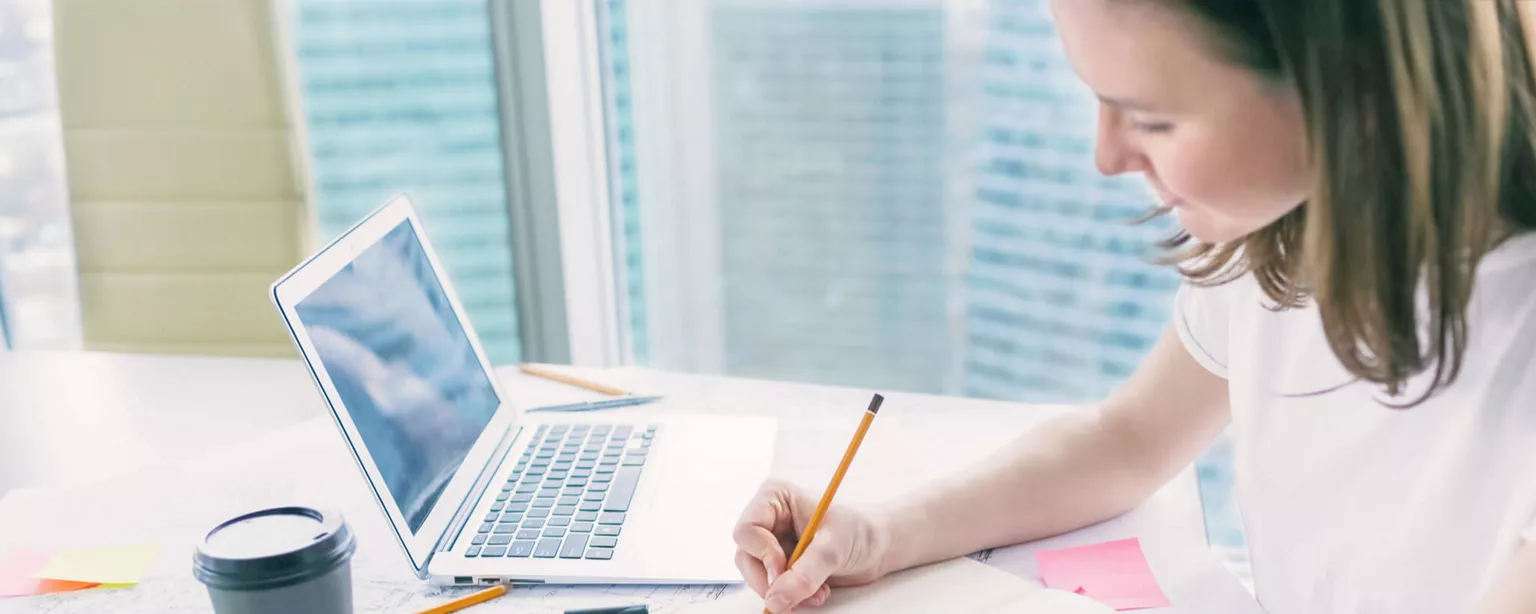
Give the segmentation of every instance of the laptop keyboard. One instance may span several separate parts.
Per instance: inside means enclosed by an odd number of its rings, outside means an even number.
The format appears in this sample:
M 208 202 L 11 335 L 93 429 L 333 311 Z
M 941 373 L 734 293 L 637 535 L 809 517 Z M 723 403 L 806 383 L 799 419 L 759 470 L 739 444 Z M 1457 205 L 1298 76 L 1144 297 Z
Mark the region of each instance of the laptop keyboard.
M 534 433 L 534 443 L 525 450 L 476 533 L 464 556 L 483 558 L 548 558 L 610 560 L 622 536 L 622 527 L 643 468 L 657 434 L 657 424 L 643 427 L 635 425 L 582 424 L 578 425 L 540 425 Z

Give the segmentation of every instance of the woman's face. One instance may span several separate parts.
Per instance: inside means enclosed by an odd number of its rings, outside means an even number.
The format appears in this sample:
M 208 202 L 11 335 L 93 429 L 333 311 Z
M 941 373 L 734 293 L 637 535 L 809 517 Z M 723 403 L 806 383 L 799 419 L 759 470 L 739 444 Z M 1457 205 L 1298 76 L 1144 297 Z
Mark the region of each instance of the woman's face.
M 1169 2 L 1113 0 L 1052 0 L 1051 5 L 1069 61 L 1078 75 L 1101 98 L 1095 163 L 1106 176 L 1135 172 L 1143 174 L 1165 205 L 1173 208 L 1185 229 L 1202 242 L 1219 243 L 1237 240 L 1283 217 L 1306 200 L 1311 180 L 1306 158 L 1306 134 L 1301 103 L 1292 87 L 1271 82 L 1218 56 L 1207 29 L 1193 16 L 1182 13 Z

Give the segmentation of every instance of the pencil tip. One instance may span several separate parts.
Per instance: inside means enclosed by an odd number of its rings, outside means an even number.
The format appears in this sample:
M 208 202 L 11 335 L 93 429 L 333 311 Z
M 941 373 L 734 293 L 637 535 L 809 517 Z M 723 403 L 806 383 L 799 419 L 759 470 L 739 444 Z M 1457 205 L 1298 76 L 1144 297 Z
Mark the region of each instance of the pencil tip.
M 873 395 L 868 411 L 870 413 L 878 413 L 879 410 L 884 401 L 884 397 L 878 393 Z

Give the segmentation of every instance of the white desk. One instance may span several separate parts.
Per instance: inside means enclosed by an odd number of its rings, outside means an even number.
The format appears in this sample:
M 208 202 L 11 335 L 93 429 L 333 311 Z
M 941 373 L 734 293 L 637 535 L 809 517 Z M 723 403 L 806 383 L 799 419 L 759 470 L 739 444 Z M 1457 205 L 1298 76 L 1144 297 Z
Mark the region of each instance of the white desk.
M 0 601 L 0 612 L 209 612 L 203 590 L 190 575 L 190 552 L 200 534 L 216 522 L 259 505 L 295 502 L 341 509 L 360 537 L 353 574 L 359 612 L 400 612 L 437 604 L 463 589 L 432 589 L 415 581 L 334 428 L 319 412 L 320 401 L 296 364 L 273 361 L 171 359 L 96 356 L 85 360 L 111 362 L 120 376 L 89 391 L 0 392 L 0 424 L 6 425 L 5 442 L 28 440 L 9 425 L 43 425 L 46 432 L 26 449 L 47 448 L 41 460 L 69 458 L 69 438 L 52 436 L 69 430 L 56 422 L 84 411 L 72 399 L 90 402 L 90 413 L 114 416 L 115 422 L 84 427 L 92 438 L 108 439 L 115 428 L 125 428 L 136 442 L 123 450 L 140 452 L 124 464 L 153 463 L 93 485 L 43 491 L 18 491 L 0 501 L 0 547 L 68 548 L 158 542 L 165 547 L 152 574 L 136 588 Z M 774 473 L 819 490 L 836 464 L 869 391 L 656 372 L 642 369 L 574 370 L 593 379 L 633 390 L 668 394 L 664 403 L 613 412 L 625 415 L 702 412 L 768 415 L 781 420 Z M 973 461 L 1049 416 L 1068 409 L 891 393 L 838 497 L 843 502 L 872 501 L 896 496 Z M 1163 612 L 1239 614 L 1260 611 L 1243 589 L 1204 548 L 1203 526 L 1193 478 L 1188 472 L 1141 510 L 1084 532 L 995 553 L 989 561 L 1026 577 L 1033 575 L 1033 549 L 1139 535 L 1163 586 L 1177 606 Z M 558 612 L 561 608 L 649 601 L 659 613 L 680 602 L 707 597 L 711 591 L 671 587 L 561 588 L 521 588 L 474 612 Z M 24 379 L 5 371 L 17 368 L 13 354 L 0 363 L 0 383 L 68 382 L 69 357 L 51 357 L 55 373 L 45 363 Z M 545 399 L 586 394 L 505 372 L 509 391 L 524 390 Z M 29 399 L 67 417 L 17 419 L 16 399 Z M 94 465 L 111 462 L 97 451 L 85 450 Z M 142 425 L 138 411 L 162 415 Z

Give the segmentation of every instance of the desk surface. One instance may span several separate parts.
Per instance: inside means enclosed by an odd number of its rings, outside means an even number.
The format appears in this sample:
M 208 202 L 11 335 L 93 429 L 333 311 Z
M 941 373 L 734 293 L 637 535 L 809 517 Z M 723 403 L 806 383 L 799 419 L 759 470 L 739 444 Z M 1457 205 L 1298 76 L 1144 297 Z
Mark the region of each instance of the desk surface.
M 52 611 L 207 611 L 206 601 L 185 567 L 197 533 L 219 519 L 267 499 L 317 501 L 343 508 L 364 546 L 354 563 L 360 611 L 402 611 L 443 600 L 444 593 L 415 583 L 362 483 L 301 364 L 290 361 L 155 357 L 97 354 L 0 353 L 0 488 L 50 488 L 47 493 L 20 492 L 0 500 L 0 547 L 86 547 L 156 539 L 167 548 L 151 577 L 135 589 L 28 600 L 0 600 L 0 612 L 46 608 Z M 623 416 L 659 412 L 769 415 L 780 419 L 774 473 L 818 490 L 835 464 L 869 391 L 840 388 L 626 369 L 572 371 L 632 391 L 665 393 L 666 402 L 612 413 Z M 843 487 L 840 500 L 867 501 L 891 498 L 973 462 L 1041 420 L 1068 409 L 897 393 L 889 394 L 877 434 L 873 432 Z M 1193 478 L 1176 481 L 1140 510 L 1092 530 L 994 554 L 991 562 L 1027 578 L 1033 571 L 1033 547 L 1067 545 L 1131 535 L 1140 535 L 1159 574 L 1180 612 L 1238 612 L 1231 605 L 1244 591 L 1209 554 L 1200 558 L 1205 539 Z M 538 403 L 562 401 L 567 388 L 502 370 L 509 394 Z M 546 611 L 565 593 L 543 588 L 548 595 L 519 590 L 486 611 Z M 102 529 L 89 542 L 66 529 L 83 522 Z M 653 591 L 637 596 L 662 604 L 671 593 Z M 571 597 L 591 606 L 592 589 Z M 98 509 L 120 509 L 124 513 L 102 516 Z M 620 591 L 615 598 L 635 599 L 636 593 Z

